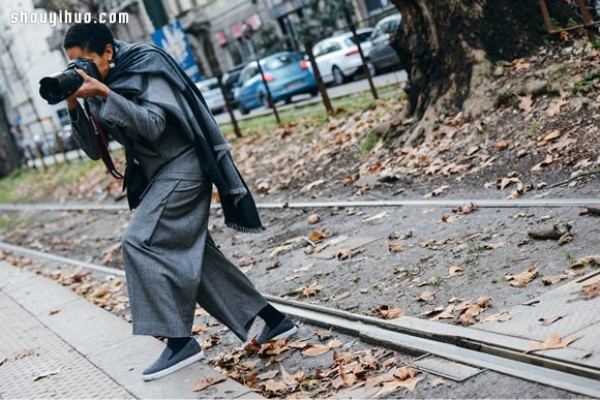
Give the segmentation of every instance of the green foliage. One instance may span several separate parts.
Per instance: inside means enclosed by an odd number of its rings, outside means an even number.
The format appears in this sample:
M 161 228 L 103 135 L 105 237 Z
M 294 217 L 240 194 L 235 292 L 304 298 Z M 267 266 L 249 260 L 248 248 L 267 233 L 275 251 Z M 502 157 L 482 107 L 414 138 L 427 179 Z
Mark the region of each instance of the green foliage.
M 578 94 L 586 94 L 597 91 L 596 87 L 600 82 L 600 71 L 590 71 L 585 74 L 574 84 L 572 89 L 573 93 Z
M 258 31 L 254 33 L 252 40 L 253 46 L 257 56 L 261 58 L 279 51 L 285 50 L 285 39 L 278 36 L 276 28 L 272 23 L 266 23 L 260 26 Z
M 304 0 L 303 5 L 304 17 L 297 23 L 296 28 L 300 42 L 304 43 L 309 42 L 313 44 L 323 39 L 332 35 L 335 31 L 347 26 L 345 19 L 345 13 L 351 13 L 348 15 L 353 15 L 353 9 L 352 2 L 345 0 L 332 1 L 318 0 Z

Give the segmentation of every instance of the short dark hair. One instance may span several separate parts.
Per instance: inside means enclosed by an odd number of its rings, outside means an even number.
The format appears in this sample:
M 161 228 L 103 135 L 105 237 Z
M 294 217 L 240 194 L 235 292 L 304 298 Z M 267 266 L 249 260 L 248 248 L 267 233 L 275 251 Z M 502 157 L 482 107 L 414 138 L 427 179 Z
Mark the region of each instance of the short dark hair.
M 68 49 L 74 47 L 79 47 L 86 51 L 92 51 L 100 55 L 104 54 L 104 51 L 107 44 L 111 44 L 115 47 L 114 37 L 110 29 L 105 25 L 94 19 L 88 23 L 77 23 L 70 26 L 65 35 L 63 41 L 63 48 Z

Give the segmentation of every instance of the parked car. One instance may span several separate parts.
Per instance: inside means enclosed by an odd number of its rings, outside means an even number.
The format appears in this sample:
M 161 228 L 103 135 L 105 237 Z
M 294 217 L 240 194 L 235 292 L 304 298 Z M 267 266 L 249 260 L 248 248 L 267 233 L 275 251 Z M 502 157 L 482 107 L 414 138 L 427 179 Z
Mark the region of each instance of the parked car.
M 263 71 L 265 80 L 263 81 L 256 61 L 251 62 L 245 66 L 241 72 L 235 94 L 235 98 L 238 103 L 238 108 L 242 114 L 247 114 L 251 110 L 262 106 L 269 107 L 268 98 L 266 94 L 265 81 L 268 86 L 274 102 L 283 100 L 287 103 L 291 102 L 294 95 L 309 93 L 315 97 L 318 93 L 316 80 L 308 67 L 308 62 L 303 59 L 303 54 L 298 52 L 283 51 L 259 60 Z
M 221 90 L 219 86 L 217 78 L 208 78 L 200 81 L 196 85 L 200 90 L 209 108 L 213 114 L 217 114 L 225 110 L 226 104 Z
M 237 86 L 241 72 L 246 64 L 242 64 L 231 69 L 226 72 L 225 73 L 222 78 L 225 89 L 228 97 L 231 102 L 234 102 L 234 91 Z
M 402 19 L 401 14 L 395 14 L 382 19 L 375 26 L 370 38 L 371 45 L 367 58 L 377 72 L 388 69 L 396 69 L 402 67 L 397 53 L 390 45 L 390 35 L 396 31 L 401 23 Z
M 345 32 L 323 40 L 314 45 L 312 51 L 321 74 L 325 83 L 330 83 L 341 84 L 347 81 L 362 71 L 362 62 L 357 45 L 354 41 L 352 32 Z M 370 28 L 366 28 L 357 30 L 361 48 L 365 56 L 370 51 L 371 45 L 370 38 L 373 30 Z

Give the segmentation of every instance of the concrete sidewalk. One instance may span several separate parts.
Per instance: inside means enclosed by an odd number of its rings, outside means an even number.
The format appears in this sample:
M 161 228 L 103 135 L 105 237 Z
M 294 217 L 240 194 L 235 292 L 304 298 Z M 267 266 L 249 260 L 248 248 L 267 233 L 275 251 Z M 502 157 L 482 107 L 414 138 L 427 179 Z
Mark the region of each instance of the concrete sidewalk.
M 132 336 L 130 324 L 91 303 L 65 288 L 48 279 L 4 263 L 0 263 L 0 398 L 262 398 L 244 386 L 230 379 L 197 392 L 193 391 L 196 381 L 201 378 L 216 377 L 222 375 L 202 361 L 191 365 L 167 377 L 148 382 L 142 380 L 141 371 L 159 355 L 165 345 L 151 337 Z

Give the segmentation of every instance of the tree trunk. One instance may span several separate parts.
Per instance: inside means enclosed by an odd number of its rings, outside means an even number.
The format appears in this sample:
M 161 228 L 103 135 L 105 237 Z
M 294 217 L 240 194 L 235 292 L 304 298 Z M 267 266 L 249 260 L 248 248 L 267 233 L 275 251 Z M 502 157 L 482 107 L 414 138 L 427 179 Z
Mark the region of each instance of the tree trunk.
M 407 117 L 412 117 L 419 123 L 411 136 L 411 142 L 426 132 L 442 109 L 444 114 L 463 111 L 466 117 L 477 116 L 493 106 L 493 100 L 484 94 L 495 61 L 511 60 L 529 55 L 544 42 L 548 35 L 543 29 L 543 22 L 538 0 L 525 0 L 518 2 L 511 0 L 454 0 L 450 1 L 428 0 L 391 0 L 402 15 L 402 22 L 398 30 L 391 38 L 391 44 L 398 53 L 403 66 L 408 72 L 409 80 Z M 569 10 L 557 2 L 549 1 L 552 16 L 562 22 Z
M 16 143 L 15 139 L 10 130 L 10 125 L 5 113 L 4 102 L 0 96 L 0 178 L 6 176 L 19 167 L 21 157 L 21 153 Z

